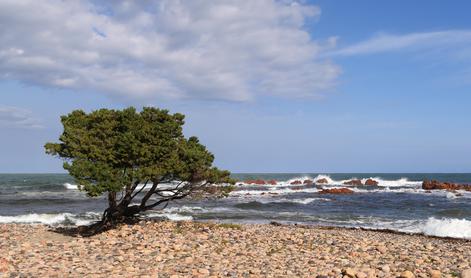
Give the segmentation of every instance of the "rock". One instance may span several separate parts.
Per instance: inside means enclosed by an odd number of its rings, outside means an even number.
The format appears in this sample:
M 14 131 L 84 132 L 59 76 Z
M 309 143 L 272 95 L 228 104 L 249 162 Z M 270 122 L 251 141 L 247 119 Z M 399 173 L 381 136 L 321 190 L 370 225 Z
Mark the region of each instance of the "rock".
M 264 185 L 267 183 L 263 180 L 259 179 L 254 179 L 256 180 L 247 180 L 243 183 L 250 185 L 252 184 L 257 185 Z
M 198 272 L 199 274 L 208 275 L 210 274 L 209 270 L 204 268 L 200 268 L 199 270 L 198 268 Z
M 303 183 L 299 180 L 296 180 L 290 183 L 292 185 L 299 185 Z
M 357 179 L 354 179 L 347 181 L 342 184 L 349 185 L 359 186 L 363 185 L 361 181 L 362 180 Z
M 389 273 L 391 270 L 389 265 L 384 265 L 380 267 L 381 270 L 386 273 Z
M 422 189 L 427 190 L 446 190 L 450 191 L 459 190 L 471 191 L 471 185 L 461 184 L 457 184 L 445 182 L 441 182 L 434 180 L 430 181 L 426 180 L 424 180 L 422 184 Z
M 325 178 L 321 178 L 323 179 L 319 179 L 314 183 L 321 184 L 327 184 L 330 182 Z
M 376 247 L 376 248 L 379 252 L 383 254 L 387 253 L 387 248 L 384 246 L 380 246 L 382 245 Z
M 0 273 L 5 272 L 7 272 L 9 268 L 9 264 L 7 260 L 3 258 L 0 258 Z
M 319 194 L 352 194 L 355 192 L 347 188 L 333 188 L 331 189 L 324 189 L 319 192 Z
M 271 180 L 266 181 L 267 184 L 272 185 L 277 185 L 277 181 L 273 179 Z
M 313 181 L 309 179 L 307 179 L 303 181 L 303 184 L 306 185 L 312 185 L 313 183 Z
M 379 183 L 375 180 L 371 179 L 368 179 L 365 181 L 365 185 L 370 186 L 377 186 L 378 184 Z
M 405 271 L 401 273 L 399 277 L 402 278 L 415 278 L 415 275 L 410 271 Z
M 459 277 L 464 278 L 471 278 L 471 269 L 468 269 L 464 270 L 461 272 L 461 276 Z
M 356 271 L 351 268 L 345 268 L 347 269 L 343 269 L 342 272 L 343 275 L 351 278 L 355 278 L 356 274 Z
M 440 271 L 436 270 L 431 270 L 430 273 L 430 277 L 433 278 L 441 278 L 441 276 L 442 276 Z
M 186 264 L 190 264 L 193 263 L 193 258 L 189 257 L 187 257 L 184 259 L 184 263 Z
M 359 272 L 355 274 L 356 278 L 367 278 L 367 274 L 366 274 L 362 272 Z

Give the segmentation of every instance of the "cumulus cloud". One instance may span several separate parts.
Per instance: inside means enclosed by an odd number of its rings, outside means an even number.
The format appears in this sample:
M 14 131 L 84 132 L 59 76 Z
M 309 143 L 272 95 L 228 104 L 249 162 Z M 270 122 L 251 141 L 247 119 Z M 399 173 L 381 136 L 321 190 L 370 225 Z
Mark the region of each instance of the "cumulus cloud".
M 0 107 L 0 126 L 5 127 L 22 128 L 33 129 L 44 128 L 41 124 L 40 120 L 34 117 L 31 111 L 24 109 L 16 107 Z
M 119 1 L 4 0 L 0 2 L 0 78 L 16 80 L 41 86 L 102 92 L 135 100 L 162 99 L 213 99 L 235 101 L 247 101 L 262 95 L 274 95 L 286 97 L 306 97 L 317 96 L 329 90 L 335 83 L 340 71 L 338 66 L 321 57 L 321 53 L 335 44 L 335 38 L 324 42 L 314 41 L 304 27 L 305 21 L 320 16 L 320 8 L 291 0 L 255 0 L 251 1 L 225 0 L 217 1 L 205 0 Z
M 467 30 L 446 30 L 448 31 L 414 33 L 398 35 L 386 34 L 380 34 L 361 42 L 330 52 L 329 55 L 334 56 L 348 56 L 368 54 L 397 51 L 402 51 L 406 50 L 415 51 L 431 50 L 435 49 L 444 50 L 454 50 L 464 54 L 465 53 L 471 51 L 471 31 Z

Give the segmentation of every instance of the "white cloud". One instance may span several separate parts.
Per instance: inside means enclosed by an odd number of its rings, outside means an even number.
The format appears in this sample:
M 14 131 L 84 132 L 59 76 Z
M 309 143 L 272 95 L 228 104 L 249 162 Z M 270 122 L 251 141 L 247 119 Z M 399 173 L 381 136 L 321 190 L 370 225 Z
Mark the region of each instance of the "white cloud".
M 333 86 L 340 72 L 339 66 L 321 58 L 321 53 L 335 44 L 335 38 L 324 42 L 314 41 L 303 28 L 305 20 L 318 17 L 321 11 L 316 7 L 293 1 L 261 0 L 242 1 L 236 0 L 208 0 L 110 1 L 104 7 L 103 1 L 15 0 L 2 0 L 0 4 L 0 78 L 18 80 L 31 84 L 61 88 L 98 91 L 135 100 L 192 98 L 199 99 L 216 99 L 234 101 L 246 101 L 261 95 L 275 95 L 289 97 L 303 97 L 318 96 Z
M 432 50 L 436 49 L 441 50 L 447 49 L 455 50 L 459 52 L 467 52 L 471 51 L 471 30 L 446 30 L 448 31 L 412 33 L 400 35 L 384 34 L 380 34 L 366 40 L 329 53 L 330 56 L 348 56 L 377 53 L 408 50 L 415 51 Z
M 33 116 L 31 111 L 24 109 L 16 107 L 0 107 L 0 127 L 6 127 L 23 128 L 32 129 L 43 128 L 39 119 L 38 119 Z

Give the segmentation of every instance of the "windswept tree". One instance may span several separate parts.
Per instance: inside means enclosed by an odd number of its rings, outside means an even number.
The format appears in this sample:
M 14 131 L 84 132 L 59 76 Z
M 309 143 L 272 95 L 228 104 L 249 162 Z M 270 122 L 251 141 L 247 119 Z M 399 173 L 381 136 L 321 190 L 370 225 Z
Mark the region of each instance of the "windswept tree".
M 79 185 L 79 189 L 85 191 L 89 196 L 94 197 L 107 194 L 108 208 L 104 211 L 102 220 L 98 225 L 100 229 L 108 225 L 136 215 L 144 211 L 163 207 L 173 200 L 181 199 L 209 184 L 232 182 L 229 172 L 220 170 L 212 166 L 214 156 L 199 141 L 196 137 L 185 138 L 182 131 L 185 116 L 179 113 L 171 114 L 166 110 L 148 107 L 143 108 L 140 112 L 133 107 L 121 110 L 102 109 L 88 113 L 76 110 L 61 118 L 64 130 L 59 139 L 60 143 L 49 143 L 45 145 L 46 153 L 57 156 L 65 160 L 63 166 Z

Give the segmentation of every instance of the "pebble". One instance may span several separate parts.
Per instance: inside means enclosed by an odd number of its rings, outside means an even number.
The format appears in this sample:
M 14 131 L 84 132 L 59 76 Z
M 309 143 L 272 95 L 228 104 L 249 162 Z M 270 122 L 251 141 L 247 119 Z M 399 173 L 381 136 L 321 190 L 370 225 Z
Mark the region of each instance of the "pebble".
M 402 272 L 400 276 L 400 278 L 414 278 L 415 276 L 412 272 L 407 270 L 407 271 Z
M 461 278 L 471 278 L 471 269 L 465 269 L 467 270 L 463 270 L 461 273 Z
M 418 235 L 395 234 L 386 232 L 333 228 L 253 224 L 229 228 L 215 223 L 155 221 L 143 222 L 136 225 L 125 225 L 92 237 L 72 237 L 50 231 L 49 227 L 40 225 L 0 224 L 0 277 L 171 277 L 314 277 L 319 278 L 342 277 L 350 278 L 391 277 L 411 278 L 415 277 L 450 278 L 458 277 L 471 278 L 471 241 L 453 240 L 427 237 Z
M 441 278 L 442 275 L 440 271 L 436 270 L 431 270 L 430 273 L 430 277 L 433 278 Z

